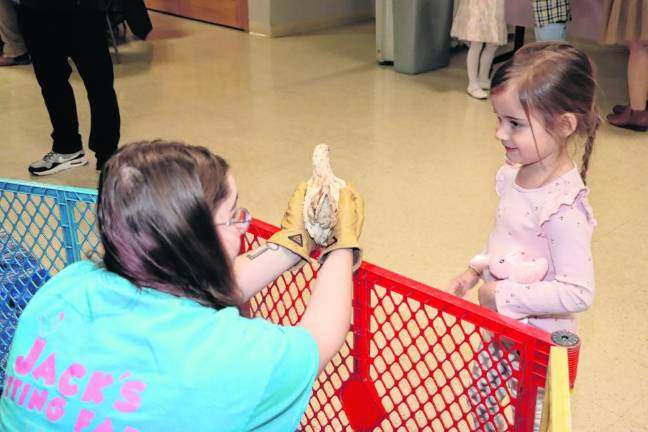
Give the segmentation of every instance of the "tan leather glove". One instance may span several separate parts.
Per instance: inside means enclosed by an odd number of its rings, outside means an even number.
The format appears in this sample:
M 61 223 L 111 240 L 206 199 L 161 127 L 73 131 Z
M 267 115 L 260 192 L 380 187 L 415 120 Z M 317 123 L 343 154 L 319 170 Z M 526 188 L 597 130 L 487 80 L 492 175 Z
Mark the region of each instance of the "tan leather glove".
M 329 243 L 323 250 L 320 257 L 320 262 L 323 262 L 328 254 L 333 250 L 345 248 L 354 250 L 353 271 L 357 270 L 362 261 L 362 250 L 359 243 L 359 238 L 362 230 L 364 219 L 364 203 L 362 198 L 349 183 L 347 186 L 340 190 L 340 196 L 338 204 L 337 217 L 337 222 L 334 228 L 332 237 Z
M 307 261 L 302 261 L 292 269 L 298 268 L 306 262 L 310 260 L 310 255 L 316 247 L 315 243 L 308 233 L 305 227 L 303 213 L 306 188 L 306 182 L 301 182 L 297 187 L 289 201 L 287 209 L 281 221 L 281 230 L 277 232 L 266 241 L 282 246 L 300 256 Z

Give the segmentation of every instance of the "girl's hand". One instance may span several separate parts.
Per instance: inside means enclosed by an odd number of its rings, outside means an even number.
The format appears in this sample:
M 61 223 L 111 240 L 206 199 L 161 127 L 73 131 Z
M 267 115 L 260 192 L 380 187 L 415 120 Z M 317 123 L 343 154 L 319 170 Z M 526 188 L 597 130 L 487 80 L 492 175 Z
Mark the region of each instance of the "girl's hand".
M 496 297 L 496 293 L 497 281 L 484 283 L 479 289 L 478 292 L 478 299 L 481 306 L 492 310 L 497 312 Z
M 480 278 L 477 272 L 473 269 L 469 267 L 463 272 L 450 281 L 448 292 L 459 297 L 464 297 L 466 293 L 476 285 Z

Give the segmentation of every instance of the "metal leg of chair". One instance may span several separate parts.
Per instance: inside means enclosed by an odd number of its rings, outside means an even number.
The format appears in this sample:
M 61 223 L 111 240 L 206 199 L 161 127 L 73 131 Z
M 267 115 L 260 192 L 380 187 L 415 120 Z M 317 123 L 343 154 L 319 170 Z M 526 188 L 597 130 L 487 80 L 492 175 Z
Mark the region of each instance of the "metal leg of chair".
M 117 43 L 109 17 L 106 14 L 106 19 L 111 39 L 113 47 L 115 50 L 115 54 L 116 60 L 118 64 L 121 64 L 121 59 L 117 44 Z

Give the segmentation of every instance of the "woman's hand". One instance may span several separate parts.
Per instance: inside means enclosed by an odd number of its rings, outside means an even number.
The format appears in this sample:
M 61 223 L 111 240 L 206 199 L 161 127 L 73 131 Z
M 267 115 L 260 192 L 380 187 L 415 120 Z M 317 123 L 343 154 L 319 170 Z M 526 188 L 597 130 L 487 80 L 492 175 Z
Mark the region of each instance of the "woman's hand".
M 478 293 L 478 299 L 481 306 L 492 310 L 497 312 L 496 297 L 496 292 L 497 282 L 495 281 L 485 283 L 479 288 Z
M 463 272 L 451 280 L 449 285 L 448 292 L 459 297 L 464 297 L 468 291 L 476 285 L 480 278 L 479 274 L 473 269 L 469 267 Z
M 310 260 L 310 255 L 316 246 L 315 243 L 306 230 L 304 223 L 303 211 L 306 188 L 306 182 L 303 182 L 298 185 L 289 201 L 287 209 L 281 221 L 281 230 L 276 233 L 267 240 L 268 243 L 273 243 L 287 249 L 301 257 L 305 262 Z
M 362 249 L 359 243 L 359 238 L 361 234 L 364 221 L 364 202 L 360 194 L 354 189 L 352 185 L 349 184 L 340 191 L 337 214 L 337 222 L 333 231 L 333 242 L 323 249 L 321 254 L 320 261 L 323 262 L 330 253 L 338 249 L 353 249 L 353 270 L 355 271 L 360 266 L 362 259 Z

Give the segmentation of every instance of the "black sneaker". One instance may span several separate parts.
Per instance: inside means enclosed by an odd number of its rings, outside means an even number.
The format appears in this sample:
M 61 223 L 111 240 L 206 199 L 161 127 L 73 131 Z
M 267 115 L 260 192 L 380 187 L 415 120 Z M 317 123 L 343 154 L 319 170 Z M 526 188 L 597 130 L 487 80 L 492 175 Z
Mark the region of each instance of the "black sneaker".
M 31 174 L 40 176 L 54 173 L 71 168 L 82 166 L 87 164 L 87 158 L 82 150 L 71 154 L 63 154 L 52 152 L 47 153 L 43 158 L 30 164 L 28 169 Z

